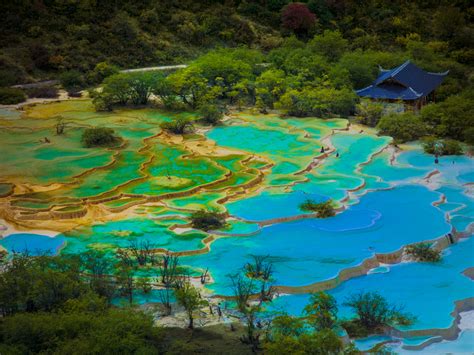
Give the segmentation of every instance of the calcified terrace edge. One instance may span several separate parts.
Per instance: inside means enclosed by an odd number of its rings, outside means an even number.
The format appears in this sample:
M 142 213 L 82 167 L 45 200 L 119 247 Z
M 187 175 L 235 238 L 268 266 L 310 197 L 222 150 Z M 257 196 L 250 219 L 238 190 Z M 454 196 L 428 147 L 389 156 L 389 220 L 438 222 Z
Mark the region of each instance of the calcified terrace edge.
M 189 197 L 207 189 L 230 180 L 233 176 L 233 172 L 229 169 L 220 179 L 185 190 L 156 195 L 121 193 L 113 194 L 119 190 L 135 182 L 144 181 L 149 178 L 145 171 L 155 158 L 152 154 L 147 161 L 141 163 L 138 172 L 143 175 L 116 186 L 111 190 L 95 196 L 86 198 L 78 198 L 79 202 L 63 203 L 55 203 L 56 198 L 51 199 L 19 198 L 23 201 L 36 202 L 51 202 L 51 206 L 44 208 L 33 208 L 12 206 L 8 203 L 4 203 L 3 213 L 0 212 L 0 217 L 12 224 L 25 229 L 36 228 L 34 221 L 56 221 L 88 217 L 91 205 L 100 205 L 105 211 L 115 213 L 124 211 L 130 208 L 150 203 L 184 197 Z M 234 185 L 215 190 L 212 192 L 224 192 L 228 191 L 233 193 L 217 200 L 217 204 L 222 205 L 227 201 L 258 193 L 267 187 L 259 186 L 264 179 L 265 173 L 275 164 L 266 157 L 243 151 L 218 147 L 203 136 L 201 141 L 208 141 L 215 150 L 202 154 L 197 151 L 182 155 L 182 158 L 199 157 L 209 159 L 209 153 L 216 153 L 215 157 L 237 153 L 249 156 L 239 162 L 243 172 L 252 170 L 257 172 L 253 179 L 241 185 Z M 107 148 L 114 151 L 110 161 L 103 166 L 90 168 L 72 177 L 73 181 L 65 183 L 51 183 L 39 186 L 24 183 L 19 186 L 15 183 L 11 192 L 2 198 L 11 197 L 15 195 L 16 190 L 40 191 L 55 190 L 64 186 L 78 184 L 85 177 L 95 172 L 109 168 L 118 162 L 117 158 L 122 150 L 127 146 L 128 142 L 124 140 L 119 147 Z M 348 121 L 347 126 L 343 128 L 336 128 L 319 140 L 330 147 L 330 151 L 320 154 L 313 158 L 306 168 L 291 174 L 296 176 L 311 170 L 322 162 L 329 154 L 334 152 L 334 147 L 331 146 L 329 138 L 338 131 L 348 131 L 350 126 Z M 161 137 L 165 142 L 173 144 L 177 143 L 178 137 L 162 132 L 142 139 L 143 146 L 137 152 L 149 151 L 153 145 L 152 140 Z M 125 197 L 139 199 L 129 204 L 114 208 L 101 205 L 106 202 L 118 200 Z M 250 167 L 245 164 L 256 158 L 260 161 L 266 161 L 267 164 L 259 168 Z M 78 207 L 75 211 L 62 212 L 53 210 L 59 207 Z M 61 232 L 68 231 L 69 226 L 62 228 L 56 228 Z M 282 186 L 288 186 L 300 182 L 296 181 Z M 302 129 L 304 138 L 308 133 Z M 109 220 L 116 220 L 111 215 Z M 188 150 L 194 147 L 187 146 Z
M 31 212 L 26 218 L 8 213 L 1 213 L 1 217 L 14 226 L 31 231 L 30 224 L 35 224 L 33 220 L 65 220 L 79 219 L 88 215 L 90 207 L 99 205 L 108 212 L 118 216 L 111 220 L 120 219 L 125 211 L 136 206 L 159 202 L 166 206 L 165 200 L 170 200 L 174 198 L 192 196 L 211 187 L 232 179 L 233 172 L 229 170 L 219 179 L 206 184 L 196 186 L 188 190 L 173 192 L 155 196 L 123 193 L 113 196 L 107 196 L 129 184 L 148 179 L 145 171 L 155 158 L 152 154 L 147 161 L 143 162 L 138 170 L 143 176 L 131 180 L 117 186 L 112 190 L 91 198 L 82 198 L 80 203 L 53 204 L 47 208 L 38 209 L 22 207 L 14 207 L 18 211 Z M 408 244 L 393 252 L 380 254 L 365 259 L 358 265 L 341 270 L 336 277 L 302 286 L 292 286 L 276 285 L 275 289 L 278 294 L 304 294 L 332 289 L 349 280 L 367 274 L 369 270 L 384 264 L 396 264 L 401 262 L 404 250 Z M 239 190 L 216 201 L 220 206 L 229 201 L 257 194 L 268 187 L 258 186 L 263 181 L 265 174 L 274 164 L 264 156 L 242 152 L 250 156 L 238 162 L 245 171 L 252 169 L 258 171 L 256 177 L 241 185 L 227 187 L 217 190 L 207 190 L 215 192 L 239 189 Z M 456 339 L 460 331 L 459 327 L 460 313 L 474 309 L 474 298 L 455 301 L 455 310 L 450 314 L 455 318 L 451 326 L 445 329 L 430 329 L 403 331 L 387 327 L 385 334 L 400 338 L 419 336 L 433 336 L 429 340 L 412 348 L 421 349 L 437 341 Z M 175 252 L 162 248 L 154 249 L 157 254 L 167 253 L 179 256 L 186 256 L 209 253 L 213 241 L 225 237 L 244 237 L 257 234 L 263 227 L 275 224 L 315 218 L 317 214 L 303 214 L 260 221 L 251 221 L 229 215 L 226 211 L 226 216 L 246 222 L 259 224 L 259 229 L 253 232 L 240 234 L 212 231 L 202 241 L 204 247 L 199 249 Z M 315 156 L 307 166 L 292 174 L 296 176 L 305 174 L 324 162 L 325 159 L 335 152 L 330 139 L 338 131 L 352 131 L 350 122 L 347 122 L 347 127 L 332 129 L 330 133 L 320 139 L 321 143 L 330 148 L 325 152 Z M 117 163 L 117 155 L 129 144 L 125 140 L 120 146 L 115 148 L 110 162 L 102 166 L 88 169 L 81 173 L 72 177 L 73 182 L 47 184 L 42 186 L 54 188 L 79 183 L 80 179 L 96 171 L 108 168 Z M 355 173 L 366 176 L 362 171 L 363 166 L 370 164 L 376 156 L 387 150 L 392 151 L 390 161 L 393 165 L 400 150 L 387 145 L 370 155 L 368 159 L 356 166 Z M 142 139 L 143 145 L 137 152 L 149 151 L 155 138 L 162 137 L 168 142 L 176 143 L 175 138 L 163 132 Z M 102 206 L 102 203 L 121 199 L 125 197 L 138 199 L 119 207 Z M 450 244 L 445 235 L 426 242 L 434 243 L 436 248 L 440 250 L 447 248 Z M 353 193 L 361 190 L 366 186 L 365 179 L 359 186 L 346 190 L 346 195 L 339 203 L 348 202 Z M 474 229 L 472 223 L 465 232 L 459 233 L 453 228 L 452 232 L 456 239 L 468 237 Z M 251 168 L 245 165 L 256 157 L 261 161 L 267 161 L 267 164 L 259 168 Z M 78 211 L 66 212 L 52 211 L 56 207 L 78 206 Z M 440 173 L 434 169 L 421 180 L 428 182 L 431 177 Z M 297 184 L 304 183 L 309 179 L 299 180 L 281 186 L 288 188 Z M 432 202 L 433 207 L 445 202 L 446 197 L 442 194 L 439 201 Z M 186 228 L 190 225 L 170 225 L 169 230 Z M 373 191 L 393 189 L 394 185 L 387 188 L 365 190 L 363 195 Z M 193 153 L 185 154 L 182 158 L 196 157 L 200 154 Z M 22 200 L 34 202 L 44 202 L 45 200 L 22 198 Z M 346 205 L 342 205 L 335 210 L 339 213 L 346 209 Z M 194 211 L 190 209 L 173 207 L 177 211 Z M 15 187 L 3 199 L 14 195 Z M 211 297 L 228 299 L 228 296 L 214 295 Z M 310 133 L 305 131 L 303 138 L 310 138 Z M 70 229 L 71 224 L 67 222 L 67 227 L 63 231 Z M 172 216 L 159 217 L 155 219 L 166 219 Z M 449 215 L 446 211 L 445 217 L 449 223 Z M 222 149 L 221 152 L 229 153 L 229 149 Z M 79 226 L 84 223 L 74 223 Z M 232 149 L 230 151 L 243 152 Z M 204 136 L 201 140 L 207 140 Z M 201 157 L 206 158 L 205 153 Z
M 394 252 L 382 254 L 376 254 L 372 257 L 365 259 L 358 265 L 341 270 L 336 277 L 303 286 L 288 286 L 280 285 L 275 287 L 278 292 L 290 294 L 302 294 L 327 290 L 337 287 L 343 282 L 356 277 L 367 274 L 369 270 L 383 264 L 394 264 L 400 262 L 405 246 Z M 192 196 L 200 191 L 228 180 L 232 175 L 232 171 L 228 170 L 221 179 L 183 191 L 173 192 L 155 196 L 150 196 L 143 194 L 131 194 L 123 193 L 109 197 L 100 198 L 100 196 L 111 194 L 110 191 L 95 197 L 82 199 L 86 207 L 120 199 L 124 197 L 137 198 L 137 200 L 116 208 L 107 207 L 103 206 L 107 211 L 117 213 L 123 212 L 130 208 L 152 202 L 163 202 L 174 198 Z M 210 231 L 208 236 L 202 240 L 203 248 L 176 252 L 163 248 L 154 249 L 155 253 L 161 254 L 166 253 L 179 256 L 187 256 L 210 253 L 212 242 L 220 238 L 227 237 L 245 237 L 257 234 L 263 227 L 281 223 L 316 218 L 316 214 L 310 213 L 259 221 L 253 221 L 230 215 L 226 211 L 225 216 L 246 222 L 258 224 L 259 228 L 255 231 L 248 233 L 230 233 L 215 231 Z M 86 216 L 87 209 L 70 212 L 51 211 L 56 205 L 43 209 L 35 209 L 17 206 L 16 210 L 32 212 L 40 212 L 26 217 L 22 224 L 26 224 L 33 219 L 39 220 L 62 219 L 76 219 Z M 253 195 L 267 188 L 262 186 L 251 192 L 250 189 L 258 185 L 263 181 L 265 171 L 272 167 L 274 163 L 270 162 L 264 166 L 258 169 L 258 175 L 247 183 L 237 186 L 243 190 L 216 200 L 220 206 L 231 200 L 237 199 L 243 195 Z M 322 143 L 329 147 L 329 151 L 318 155 L 303 169 L 292 174 L 300 175 L 311 170 L 320 164 L 335 151 L 329 138 L 339 131 L 349 131 L 351 127 L 349 121 L 345 128 L 334 129 L 321 139 Z M 395 150 L 388 145 L 371 154 L 367 160 L 358 164 L 355 172 L 364 175 L 361 171 L 362 167 L 369 164 L 378 155 L 388 149 L 392 149 L 392 162 L 396 160 L 396 155 L 401 150 Z M 170 136 L 161 132 L 155 135 L 143 139 L 144 146 L 138 151 L 148 151 L 152 145 L 151 141 L 158 137 L 170 138 Z M 75 179 L 89 174 L 96 170 L 107 168 L 116 163 L 116 157 L 118 153 L 115 153 L 111 162 L 101 167 L 95 167 L 75 176 Z M 344 203 L 349 200 L 352 193 L 365 188 L 365 181 L 358 186 L 347 190 L 347 195 L 339 202 Z M 441 243 L 445 238 L 444 236 L 428 241 L 435 243 L 441 250 L 447 246 Z M 190 224 L 176 224 L 170 226 L 169 230 L 182 229 L 190 229 Z M 146 180 L 148 176 L 142 176 L 115 187 L 112 191 L 138 180 Z M 151 156 L 148 160 L 142 163 L 139 171 L 143 172 L 155 157 Z M 253 159 L 257 155 L 253 154 L 239 162 L 241 166 L 247 168 L 244 164 Z M 421 180 L 427 181 L 440 171 L 434 170 Z M 433 207 L 445 202 L 445 196 L 441 195 L 440 200 L 433 202 Z M 365 191 L 364 195 L 370 191 L 394 189 L 394 185 L 390 187 Z M 192 212 L 195 210 L 190 209 L 173 207 L 174 210 Z M 7 221 L 15 225 L 19 217 L 11 219 L 5 216 Z M 343 205 L 336 209 L 337 214 L 344 211 L 347 207 Z M 62 207 L 69 206 L 77 206 L 77 203 L 61 204 Z M 285 186 L 303 183 L 307 181 L 295 181 Z M 154 219 L 168 219 L 172 216 L 158 217 Z M 34 202 L 45 200 L 27 199 L 22 199 Z M 266 157 L 258 156 L 259 160 L 266 161 Z M 449 214 L 445 212 L 445 217 L 449 223 Z M 127 142 L 123 142 L 119 149 L 125 146 Z M 236 186 L 231 186 L 222 190 L 232 189 Z M 188 157 L 195 154 L 185 154 Z M 453 234 L 458 235 L 454 229 Z M 306 132 L 305 137 L 310 133 Z

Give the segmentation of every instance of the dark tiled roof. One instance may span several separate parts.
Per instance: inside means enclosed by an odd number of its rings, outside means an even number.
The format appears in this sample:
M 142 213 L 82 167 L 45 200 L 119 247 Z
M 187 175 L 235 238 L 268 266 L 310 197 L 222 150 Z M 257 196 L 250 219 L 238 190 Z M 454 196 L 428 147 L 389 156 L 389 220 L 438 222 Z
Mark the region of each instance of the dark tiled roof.
M 366 97 L 385 99 L 415 100 L 421 97 L 426 96 L 439 86 L 448 72 L 440 73 L 434 73 L 426 72 L 409 61 L 407 61 L 400 66 L 390 70 L 381 70 L 380 74 L 373 84 L 363 89 L 356 91 L 359 96 Z

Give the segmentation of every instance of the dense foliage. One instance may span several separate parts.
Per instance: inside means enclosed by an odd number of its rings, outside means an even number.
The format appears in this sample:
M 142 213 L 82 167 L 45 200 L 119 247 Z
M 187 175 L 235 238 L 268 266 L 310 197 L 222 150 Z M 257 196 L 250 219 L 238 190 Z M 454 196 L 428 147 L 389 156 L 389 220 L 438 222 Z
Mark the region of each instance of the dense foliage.
M 375 333 L 380 332 L 384 326 L 403 325 L 409 325 L 413 323 L 414 317 L 407 313 L 403 312 L 403 306 L 391 305 L 383 296 L 376 292 L 361 292 L 350 295 L 343 305 L 351 307 L 356 315 L 355 319 L 343 322 L 342 325 L 347 331 L 349 335 L 353 336 L 362 337 Z
M 459 142 L 455 140 L 449 139 L 438 139 L 435 137 L 425 137 L 422 143 L 425 153 L 441 156 L 442 155 L 460 155 L 463 153 L 463 149 Z
M 401 143 L 415 140 L 423 136 L 427 133 L 427 128 L 419 116 L 410 112 L 406 112 L 401 114 L 391 113 L 382 117 L 377 125 L 380 134 L 392 136 L 396 141 Z
M 89 128 L 85 129 L 82 135 L 82 141 L 83 145 L 87 148 L 96 147 L 110 147 L 118 145 L 122 139 L 116 135 L 114 130 L 109 128 L 101 127 L 96 127 L 94 128 Z
M 65 2 L 3 2 L 0 9 L 3 15 L 0 29 L 3 35 L 0 44 L 3 56 L 0 61 L 0 69 L 9 75 L 0 75 L 5 80 L 23 80 L 38 72 L 50 72 L 75 69 L 84 72 L 92 70 L 97 63 L 106 59 L 111 63 L 124 67 L 182 62 L 207 48 L 220 44 L 232 46 L 241 44 L 257 46 L 264 49 L 272 48 L 279 44 L 286 31 L 306 31 L 310 36 L 328 29 L 338 29 L 354 49 L 407 48 L 417 53 L 419 57 L 447 54 L 460 63 L 468 63 L 472 58 L 472 28 L 468 2 L 431 1 L 420 3 L 366 1 L 362 6 L 357 0 L 335 1 L 313 0 L 294 3 L 288 0 L 268 1 L 184 1 L 158 0 L 139 2 L 123 0 L 111 3 Z M 406 42 L 408 36 L 424 40 L 421 45 Z
M 20 89 L 10 88 L 0 88 L 0 104 L 8 105 L 20 103 L 26 100 L 26 96 L 24 92 Z
M 269 334 L 264 345 L 265 353 L 274 354 L 337 354 L 341 353 L 348 354 L 355 354 L 360 353 L 350 345 L 345 347 L 337 334 L 337 311 L 338 309 L 336 301 L 331 295 L 323 292 L 319 292 L 311 295 L 311 297 L 304 309 L 305 317 L 298 318 L 285 314 L 279 315 L 272 320 Z
M 200 229 L 206 231 L 213 230 L 217 230 L 222 228 L 226 225 L 225 218 L 222 214 L 212 211 L 200 210 L 193 213 L 190 218 L 191 220 L 191 224 L 193 228 Z
M 431 244 L 427 243 L 419 243 L 406 247 L 407 254 L 411 255 L 415 260 L 420 261 L 433 262 L 437 262 L 441 260 L 441 252 L 438 250 L 433 248 Z
M 184 134 L 192 131 L 193 130 L 193 126 L 192 122 L 184 118 L 178 118 L 176 119 L 168 122 L 164 122 L 160 124 L 160 128 L 167 132 L 174 134 Z
M 254 44 L 264 47 L 272 46 L 279 41 L 280 35 L 275 29 L 243 16 L 237 5 L 230 6 L 220 1 L 183 1 L 159 0 L 140 2 L 122 0 L 108 3 L 41 1 L 1 2 L 0 11 L 3 15 L 0 30 L 2 37 L 0 43 L 1 48 L 0 71 L 4 85 L 26 80 L 38 74 L 46 75 L 62 71 L 77 70 L 83 73 L 93 70 L 97 63 L 106 60 L 110 63 L 123 67 L 176 63 L 180 63 L 221 42 L 233 46 L 241 44 Z M 244 11 L 250 6 L 245 4 L 242 9 Z
M 373 102 L 368 100 L 364 100 L 356 105 L 356 115 L 357 121 L 363 124 L 368 126 L 375 127 L 383 115 L 384 111 L 384 107 L 381 103 Z
M 285 6 L 282 11 L 282 24 L 284 28 L 294 31 L 296 33 L 306 33 L 315 25 L 316 19 L 316 15 L 310 11 L 306 4 L 297 2 L 295 3 L 291 3 Z
M 337 320 L 337 315 L 338 309 L 336 301 L 334 297 L 324 292 L 319 292 L 311 295 L 309 303 L 305 306 L 304 311 L 306 315 L 308 322 L 317 330 L 332 329 L 336 326 Z
M 474 109 L 473 105 L 474 99 L 474 90 L 468 89 L 461 94 L 451 96 L 442 102 L 428 105 L 421 110 L 421 118 L 426 124 L 430 132 L 440 137 L 448 138 L 465 141 L 470 144 L 474 144 Z
M 131 105 L 146 105 L 154 89 L 158 86 L 160 81 L 164 80 L 161 73 L 147 72 L 134 72 L 130 73 L 117 73 L 106 77 L 102 84 L 101 91 L 91 91 L 93 102 L 97 110 L 102 111 L 106 111 L 111 110 L 114 106 L 130 104 Z
M 275 336 L 272 341 L 267 341 L 264 346 L 265 352 L 269 354 L 281 355 L 292 354 L 313 354 L 317 355 L 338 354 L 344 349 L 341 341 L 335 332 L 330 330 L 324 330 L 318 332 L 302 334 L 298 336 L 290 335 L 283 335 Z
M 71 301 L 57 312 L 22 313 L 2 319 L 0 352 L 7 354 L 33 354 L 37 353 L 80 354 L 92 353 L 113 354 L 126 353 L 155 354 L 158 350 L 158 344 L 161 339 L 159 330 L 153 326 L 153 319 L 139 311 L 127 309 L 116 309 L 108 308 L 99 298 L 89 297 Z
M 331 217 L 335 215 L 335 212 L 332 200 L 322 201 L 324 202 L 317 202 L 313 200 L 309 199 L 304 202 L 300 204 L 299 208 L 304 211 L 316 212 L 318 217 L 321 218 L 326 218 Z
M 214 107 L 256 105 L 263 113 L 276 108 L 291 116 L 346 116 L 354 113 L 357 100 L 353 90 L 368 86 L 378 73 L 378 67 L 391 68 L 409 59 L 425 70 L 436 72 L 451 70 L 436 95 L 437 102 L 422 109 L 423 133 L 473 143 L 472 80 L 470 73 L 473 57 L 473 39 L 472 12 L 467 2 L 431 1 L 420 3 L 366 1 L 362 4 L 354 0 L 338 1 L 314 0 L 294 2 L 288 0 L 270 1 L 188 1 L 153 0 L 139 3 L 123 0 L 109 4 L 92 4 L 79 2 L 3 2 L 0 9 L 4 15 L 0 28 L 3 34 L 0 44 L 0 87 L 37 77 L 60 77 L 64 87 L 73 94 L 84 86 L 97 84 L 105 79 L 102 92 L 94 93 L 97 108 L 105 111 L 122 104 L 145 105 L 152 97 L 168 108 L 200 110 L 214 124 L 218 115 Z M 117 74 L 118 68 L 177 63 L 185 63 L 212 48 L 245 46 L 252 49 L 216 49 L 200 57 L 185 68 L 169 75 L 128 73 Z M 398 125 L 403 122 L 393 118 L 383 120 L 382 134 L 391 134 L 401 141 L 418 138 L 421 125 L 417 122 L 402 130 Z M 357 106 L 357 114 L 362 123 L 375 126 L 381 118 L 380 107 Z
M 202 116 L 202 121 L 206 124 L 213 126 L 218 125 L 222 120 L 224 115 L 222 111 L 215 105 L 211 105 L 207 104 L 208 105 L 202 105 L 199 110 L 199 112 Z
M 190 334 L 183 330 L 156 327 L 152 316 L 135 307 L 114 307 L 111 303 L 112 298 L 119 295 L 122 280 L 114 275 L 114 267 L 123 262 L 97 251 L 91 251 L 82 255 L 68 256 L 32 256 L 16 254 L 7 259 L 3 253 L 0 262 L 2 269 L 0 276 L 0 354 L 130 354 L 195 353 L 207 349 L 211 353 L 222 353 L 223 349 L 228 353 L 246 353 L 237 339 L 217 338 L 215 334 L 203 332 Z M 199 295 L 190 287 L 186 287 L 177 294 L 178 301 L 188 310 L 203 302 Z M 135 268 L 138 262 L 132 255 L 126 263 Z M 133 282 L 133 292 L 137 291 L 138 282 Z M 176 281 L 178 275 L 167 274 L 167 278 L 171 277 Z M 188 339 L 190 335 L 196 340 Z
M 199 342 L 187 347 L 181 343 L 182 333 L 167 336 L 170 330 L 155 327 L 151 316 L 136 308 L 114 307 L 111 303 L 112 299 L 121 294 L 121 290 L 127 282 L 121 274 L 125 265 L 132 270 L 149 263 L 159 264 L 161 277 L 155 280 L 161 285 L 172 284 L 178 304 L 184 308 L 189 320 L 189 327 L 193 329 L 195 312 L 206 304 L 196 287 L 189 283 L 189 278 L 180 273 L 178 259 L 165 254 L 159 262 L 153 258 L 145 245 L 131 245 L 126 252 L 120 252 L 114 257 L 95 251 L 73 256 L 30 256 L 22 254 L 14 254 L 8 259 L 2 253 L 0 281 L 0 352 L 5 353 L 69 353 L 73 354 L 94 353 L 114 354 L 119 353 L 134 353 L 147 354 L 190 351 L 195 352 L 203 349 Z M 254 271 L 258 279 L 246 279 L 242 274 L 232 277 L 237 309 L 245 321 L 246 332 L 240 339 L 240 343 L 251 345 L 254 351 L 262 348 L 269 353 L 284 354 L 291 350 L 300 353 L 328 354 L 342 351 L 343 345 L 336 332 L 339 322 L 337 318 L 337 303 L 331 295 L 322 292 L 314 294 L 305 308 L 303 317 L 298 318 L 283 314 L 276 316 L 266 330 L 258 326 L 257 315 L 262 309 L 261 305 L 264 299 L 252 299 L 260 287 L 257 280 L 264 286 L 263 279 L 271 280 L 272 276 L 269 260 L 265 257 L 248 264 L 246 268 Z M 356 311 L 358 318 L 351 322 L 347 321 L 341 323 L 349 332 L 357 323 L 370 333 L 380 325 L 397 323 L 406 325 L 407 319 L 400 308 L 391 306 L 378 294 L 356 294 L 347 301 Z M 221 347 L 219 351 L 234 353 L 232 349 L 239 345 L 221 337 L 212 339 L 212 345 Z M 132 284 L 132 291 L 138 290 L 139 284 L 135 274 Z M 352 347 L 345 347 L 345 354 L 357 353 Z M 270 292 L 271 286 L 266 282 L 264 287 Z M 146 260 L 139 261 L 145 254 Z
M 189 282 L 184 282 L 183 284 L 176 288 L 175 292 L 176 300 L 185 310 L 189 321 L 188 326 L 189 330 L 194 328 L 194 312 L 208 303 L 203 300 L 198 289 Z

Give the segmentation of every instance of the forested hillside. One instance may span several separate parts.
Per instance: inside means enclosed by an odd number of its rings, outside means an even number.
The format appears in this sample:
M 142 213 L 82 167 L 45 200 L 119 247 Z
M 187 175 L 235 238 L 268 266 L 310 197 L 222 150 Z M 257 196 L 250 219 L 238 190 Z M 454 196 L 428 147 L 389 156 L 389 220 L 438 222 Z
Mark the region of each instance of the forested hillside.
M 1 2 L 0 43 L 0 87 L 46 77 L 55 77 L 58 73 L 72 69 L 88 72 L 99 62 L 106 61 L 124 68 L 185 62 L 214 47 L 246 45 L 268 51 L 281 45 L 284 38 L 294 34 L 305 41 L 327 29 L 340 31 L 345 39 L 349 50 L 388 50 L 407 51 L 430 70 L 451 69 L 455 79 L 464 75 L 462 65 L 472 64 L 474 30 L 471 23 L 474 12 L 468 1 L 395 1 L 309 0 L 306 5 L 312 15 L 297 7 L 284 14 L 288 0 L 232 1 L 153 0 L 143 1 L 118 0 L 112 1 L 74 0 L 25 0 Z M 462 83 L 451 81 L 453 91 L 463 87 Z M 357 54 L 352 59 L 363 60 Z

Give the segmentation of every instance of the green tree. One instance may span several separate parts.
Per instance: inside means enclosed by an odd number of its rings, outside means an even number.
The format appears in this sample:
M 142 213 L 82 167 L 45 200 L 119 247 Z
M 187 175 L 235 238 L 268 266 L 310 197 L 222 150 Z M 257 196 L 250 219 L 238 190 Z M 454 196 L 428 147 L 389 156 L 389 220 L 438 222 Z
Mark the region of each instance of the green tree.
M 283 314 L 277 316 L 272 319 L 271 326 L 271 338 L 273 339 L 280 336 L 285 337 L 298 337 L 305 333 L 305 326 L 304 319 L 299 317 L 294 317 L 287 314 Z
M 208 87 L 206 78 L 204 78 L 201 67 L 192 66 L 178 71 L 168 76 L 167 80 L 173 89 L 176 95 L 178 95 L 184 103 L 194 109 L 198 107 L 199 104 L 202 104 L 206 95 Z
M 198 289 L 192 285 L 189 281 L 186 281 L 178 287 L 175 287 L 175 294 L 177 302 L 185 309 L 187 316 L 189 321 L 188 326 L 189 329 L 194 329 L 194 313 L 202 307 L 206 305 L 206 301 L 202 299 L 202 298 Z
M 290 89 L 285 92 L 275 106 L 280 109 L 284 110 L 288 115 L 292 115 L 300 117 L 311 116 L 322 117 L 329 114 L 346 116 L 353 110 L 356 98 L 354 92 L 348 89 L 344 88 L 340 90 L 334 88 L 328 85 L 315 87 L 306 87 L 301 90 Z
M 64 72 L 60 77 L 61 85 L 68 91 L 75 91 L 79 90 L 84 87 L 85 83 L 84 77 L 83 76 L 79 71 L 75 70 L 69 70 L 71 71 Z
M 336 301 L 334 297 L 324 292 L 312 293 L 309 303 L 305 306 L 304 311 L 310 324 L 318 331 L 325 329 L 332 329 L 335 327 L 337 320 L 337 315 L 338 309 Z
M 388 135 L 392 137 L 397 141 L 402 142 L 412 141 L 424 136 L 427 132 L 427 128 L 426 126 L 419 116 L 409 112 L 406 112 L 401 114 L 391 113 L 382 117 L 377 125 L 380 134 L 384 135 Z
M 245 263 L 244 269 L 246 272 L 246 276 L 254 280 L 259 290 L 259 297 L 260 303 L 267 301 L 271 301 L 273 296 L 273 289 L 272 285 L 273 279 L 273 273 L 274 271 L 272 262 L 270 262 L 268 256 L 252 255 L 253 262 Z
M 185 134 L 185 133 L 193 130 L 193 126 L 192 122 L 184 118 L 178 118 L 176 119 L 168 122 L 164 122 L 160 124 L 160 128 L 168 132 L 175 134 Z
M 80 271 L 80 265 L 77 258 L 59 258 L 48 256 L 38 256 L 34 258 L 21 254 L 14 254 L 9 263 L 2 265 L 3 269 L 0 275 L 0 313 L 5 316 L 21 312 L 51 311 L 56 310 L 63 306 L 67 300 L 77 298 L 88 292 L 88 289 L 81 280 Z
M 356 112 L 357 116 L 356 117 L 359 122 L 368 126 L 375 127 L 381 118 L 383 114 L 384 110 L 384 106 L 380 103 L 374 102 L 367 100 L 363 100 L 358 104 L 356 106 Z
M 435 135 L 442 137 L 447 137 L 455 139 L 461 139 L 467 141 L 472 140 L 472 136 L 468 134 L 470 129 L 474 126 L 474 109 L 471 103 L 474 99 L 474 90 L 468 90 L 461 94 L 452 96 L 442 102 L 425 106 L 420 112 L 421 118 Z
M 309 47 L 314 53 L 319 54 L 327 58 L 329 61 L 334 62 L 338 61 L 344 53 L 344 52 L 348 50 L 348 42 L 342 35 L 339 31 L 334 31 L 326 30 L 320 35 L 316 35 L 308 44 Z
M 160 276 L 157 281 L 163 285 L 164 289 L 159 295 L 161 302 L 165 307 L 166 312 L 164 313 L 167 315 L 171 314 L 172 309 L 171 306 L 171 294 L 179 276 L 179 260 L 178 256 L 173 255 L 169 254 L 162 255 L 161 263 L 159 263 L 159 272 Z
M 92 291 L 110 303 L 115 295 L 116 286 L 111 276 L 113 273 L 111 261 L 104 252 L 94 250 L 90 250 L 80 255 L 82 267 L 86 275 L 85 281 L 86 279 Z
M 380 327 L 388 325 L 399 324 L 408 325 L 412 323 L 414 319 L 410 314 L 403 312 L 403 307 L 395 305 L 390 305 L 385 298 L 376 292 L 360 292 L 349 296 L 344 303 L 344 306 L 352 308 L 356 315 L 356 319 L 352 322 L 361 326 L 365 331 L 370 332 L 377 331 Z M 353 328 L 347 327 L 348 332 Z M 347 325 L 347 322 L 346 322 L 343 326 Z
M 224 115 L 222 111 L 215 105 L 208 104 L 204 104 L 199 107 L 199 112 L 202 116 L 202 121 L 207 124 L 214 126 L 218 124 L 222 121 Z
M 115 278 L 117 286 L 120 296 L 125 297 L 128 301 L 131 306 L 133 303 L 134 291 L 136 287 L 136 282 L 134 276 L 135 268 L 128 263 L 124 262 L 124 260 L 120 260 L 117 264 L 115 270 Z
M 96 64 L 96 65 L 92 71 L 88 73 L 88 79 L 91 83 L 96 84 L 102 83 L 104 79 L 108 77 L 118 73 L 119 71 L 118 67 L 109 63 L 105 61 L 104 61 Z
M 307 354 L 323 355 L 332 354 L 339 354 L 343 349 L 343 344 L 337 335 L 331 330 L 322 330 L 324 331 L 303 334 L 299 337 L 285 336 L 279 336 L 271 341 L 266 341 L 264 345 L 264 349 L 266 353 L 279 355 L 292 354 L 296 354 L 300 355 Z
M 175 92 L 173 91 L 173 87 L 170 82 L 163 74 L 156 73 L 156 77 L 153 86 L 152 91 L 154 95 L 158 96 L 162 104 L 167 108 L 173 108 L 177 100 Z
M 154 354 L 158 352 L 157 345 L 161 340 L 160 330 L 154 326 L 152 317 L 137 310 L 126 309 L 106 308 L 99 298 L 89 297 L 68 302 L 61 312 L 53 313 L 23 313 L 2 319 L 2 326 L 0 330 L 0 335 L 2 339 L 1 352 L 6 354 L 35 353 L 80 354 L 92 353 L 115 354 L 130 354 L 134 353 L 145 354 Z
M 282 70 L 276 69 L 269 69 L 262 73 L 256 80 L 255 85 L 256 89 L 257 105 L 263 108 L 273 108 L 273 104 L 278 101 L 285 90 L 285 74 Z
M 336 210 L 335 212 L 332 200 L 329 200 L 321 202 L 317 202 L 313 200 L 309 199 L 300 204 L 299 208 L 303 211 L 315 212 L 317 213 L 319 218 L 325 218 L 332 217 L 336 215 Z
M 239 273 L 235 275 L 229 275 L 232 285 L 234 297 L 237 305 L 237 309 L 245 320 L 246 328 L 246 335 L 241 337 L 241 341 L 246 344 L 249 344 L 254 352 L 260 347 L 260 334 L 257 329 L 256 324 L 256 318 L 257 314 L 261 309 L 261 304 L 251 304 L 251 296 L 256 293 L 254 281 L 245 277 Z
M 0 88 L 0 104 L 4 105 L 8 105 L 17 104 L 22 102 L 26 100 L 27 98 L 25 94 L 21 89 L 11 88 Z
M 348 71 L 350 80 L 354 88 L 359 89 L 363 88 L 371 84 L 376 77 L 377 77 L 378 71 L 374 56 L 369 52 L 364 52 L 360 50 L 356 50 L 356 51 L 344 53 L 338 62 L 337 67 Z
M 149 99 L 152 92 L 157 86 L 157 82 L 161 80 L 161 74 L 150 71 L 145 71 L 143 72 L 135 72 L 129 73 L 125 76 L 128 80 L 130 92 L 130 98 L 131 102 L 135 105 L 146 105 Z
M 190 65 L 201 69 L 202 76 L 206 79 L 209 86 L 219 85 L 223 87 L 223 91 L 224 95 L 238 82 L 245 78 L 249 78 L 253 76 L 253 70 L 252 65 L 243 60 L 249 60 L 254 65 L 256 64 L 253 56 L 246 56 L 243 49 L 240 49 L 240 53 L 235 53 L 231 50 L 222 49 L 220 50 L 210 51 L 210 52 L 202 56 Z

